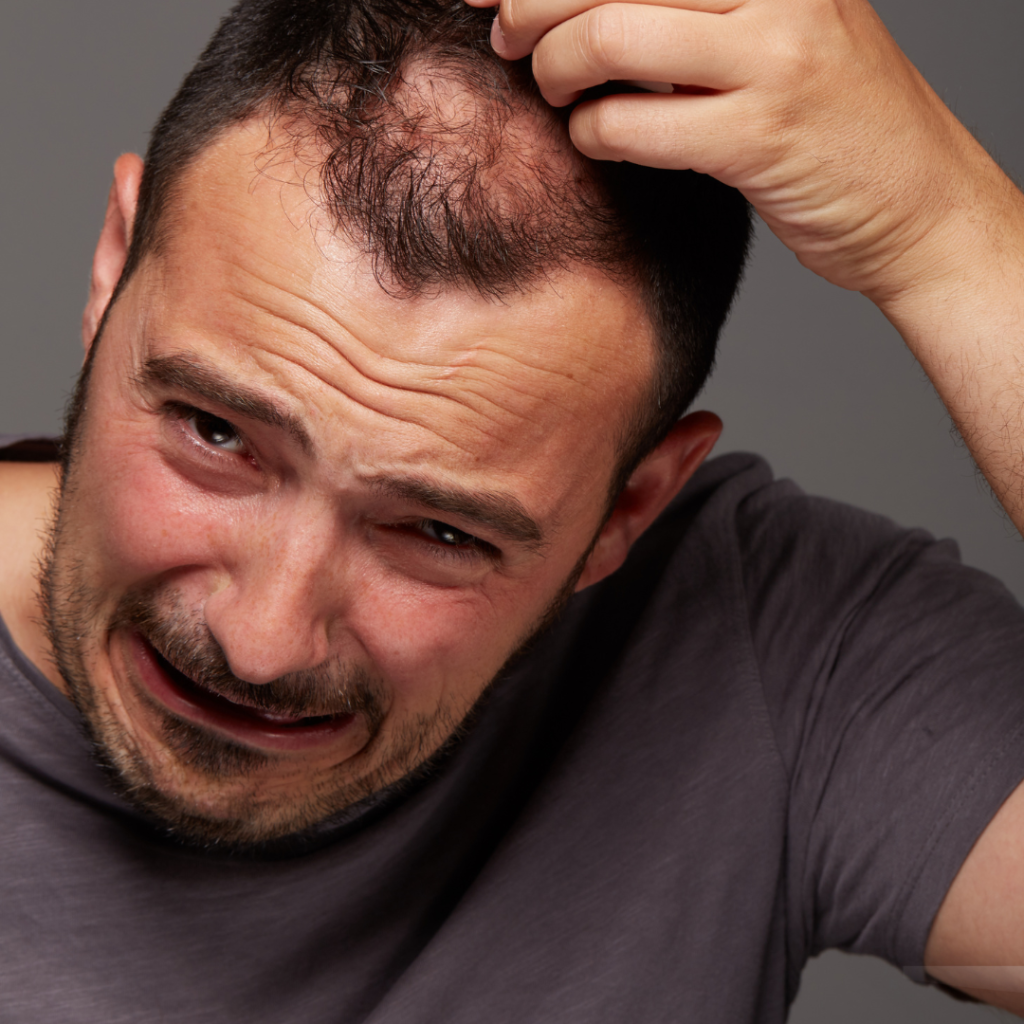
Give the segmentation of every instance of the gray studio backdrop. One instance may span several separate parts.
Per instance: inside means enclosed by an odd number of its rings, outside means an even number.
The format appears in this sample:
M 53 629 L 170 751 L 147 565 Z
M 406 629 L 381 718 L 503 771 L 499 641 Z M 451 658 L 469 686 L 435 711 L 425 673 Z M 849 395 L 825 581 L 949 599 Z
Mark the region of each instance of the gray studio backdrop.
M 148 128 L 229 4 L 223 0 L 4 0 L 0 4 L 0 101 L 2 112 L 2 332 L 0 343 L 0 432 L 56 432 L 62 406 L 80 359 L 79 317 L 87 286 L 90 254 L 102 220 L 112 161 L 122 151 L 144 149 Z M 1024 599 L 1024 547 L 977 478 L 966 451 L 952 439 L 944 410 L 897 335 L 868 301 L 814 279 L 767 231 L 761 230 L 743 295 L 725 335 L 718 371 L 700 404 L 721 414 L 727 424 L 720 450 L 751 449 L 767 455 L 779 475 L 791 476 L 811 492 L 835 497 L 959 540 L 966 560 L 1000 577 Z M 1024 176 L 1024 64 L 1018 56 L 1024 25 L 1023 0 L 879 0 L 878 11 L 901 44 L 932 84 L 1019 182 Z M 887 965 L 830 952 L 809 966 L 791 1020 L 799 1024 L 965 1024 L 1002 1018 L 991 1009 L 961 1005 L 932 990 L 918 989 Z

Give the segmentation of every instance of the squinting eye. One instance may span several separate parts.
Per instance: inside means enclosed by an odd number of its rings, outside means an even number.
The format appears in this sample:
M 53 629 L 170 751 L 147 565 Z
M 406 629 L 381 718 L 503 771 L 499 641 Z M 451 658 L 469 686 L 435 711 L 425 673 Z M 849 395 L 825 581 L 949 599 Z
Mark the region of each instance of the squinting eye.
M 200 411 L 196 411 L 184 419 L 199 437 L 210 445 L 230 453 L 242 453 L 245 449 L 244 443 L 230 423 L 222 418 Z
M 479 541 L 471 535 L 440 521 L 426 520 L 421 523 L 421 529 L 426 535 L 444 545 L 454 547 L 469 547 L 478 545 Z

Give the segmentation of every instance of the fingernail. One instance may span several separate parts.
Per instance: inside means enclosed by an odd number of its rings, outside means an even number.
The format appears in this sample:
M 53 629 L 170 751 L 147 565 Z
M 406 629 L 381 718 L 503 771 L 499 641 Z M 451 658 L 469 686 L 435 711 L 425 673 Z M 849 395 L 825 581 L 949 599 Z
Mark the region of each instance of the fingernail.
M 499 21 L 499 17 L 496 16 L 492 25 L 491 36 L 491 43 L 493 48 L 499 55 L 505 53 L 507 46 Z

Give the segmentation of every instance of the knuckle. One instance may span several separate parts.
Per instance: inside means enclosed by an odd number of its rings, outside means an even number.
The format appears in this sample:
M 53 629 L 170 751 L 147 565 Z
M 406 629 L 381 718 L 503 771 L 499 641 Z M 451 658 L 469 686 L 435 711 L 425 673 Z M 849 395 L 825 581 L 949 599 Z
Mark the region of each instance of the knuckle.
M 549 47 L 544 39 L 534 50 L 532 57 L 532 72 L 534 78 L 544 95 L 551 101 L 550 91 L 558 91 L 561 87 L 561 80 L 557 55 L 553 55 Z
M 783 29 L 775 25 L 765 36 L 764 43 L 763 58 L 767 58 L 773 65 L 787 75 L 800 75 L 808 58 L 807 48 L 798 34 Z
M 601 152 L 611 159 L 624 158 L 630 150 L 630 134 L 621 116 L 619 106 L 611 97 L 592 104 L 588 110 L 587 125 L 587 133 L 592 141 Z
M 593 8 L 582 17 L 583 45 L 591 63 L 603 71 L 614 71 L 622 66 L 632 47 L 631 33 L 632 21 L 625 9 L 626 5 L 608 4 Z
M 815 46 L 801 34 L 785 30 L 779 27 L 774 27 L 760 34 L 757 49 L 759 56 L 757 62 L 764 74 L 790 95 L 801 95 L 817 75 L 819 55 Z
M 503 0 L 499 9 L 499 13 L 502 29 L 506 37 L 519 36 L 527 32 L 530 22 L 528 11 L 529 5 L 521 0 Z

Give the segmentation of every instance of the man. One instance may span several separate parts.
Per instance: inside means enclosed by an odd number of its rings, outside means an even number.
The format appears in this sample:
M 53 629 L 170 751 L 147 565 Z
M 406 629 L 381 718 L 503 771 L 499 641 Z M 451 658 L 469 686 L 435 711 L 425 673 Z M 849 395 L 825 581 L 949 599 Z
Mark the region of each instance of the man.
M 829 944 L 864 949 L 991 996 L 947 965 L 1013 963 L 1017 826 L 1020 782 L 1019 610 L 1002 591 L 923 538 L 771 484 L 763 466 L 727 459 L 693 477 L 719 432 L 708 414 L 674 420 L 698 387 L 738 272 L 747 228 L 742 204 L 702 179 L 581 163 L 525 75 L 482 50 L 487 20 L 448 4 L 244 3 L 221 32 L 158 128 L 147 161 L 120 159 L 83 328 L 90 357 L 70 417 L 58 512 L 45 547 L 36 539 L 56 482 L 45 462 L 5 466 L 3 616 L 12 636 L 5 682 L 5 870 L 4 989 L 11 1019 L 536 1020 L 780 1019 L 806 955 Z M 704 5 L 506 4 L 492 39 L 506 59 L 530 52 L 542 95 L 559 106 L 607 80 L 652 82 L 653 94 L 622 86 L 574 108 L 568 127 L 582 152 L 710 173 L 741 190 L 811 268 L 874 297 L 922 359 L 1011 515 L 1016 515 L 1015 344 L 1019 339 L 1021 198 L 916 76 L 865 6 L 799 8 L 754 1 L 727 11 Z M 85 722 L 115 795 L 88 759 L 77 722 Z M 870 76 L 887 122 L 850 87 Z

